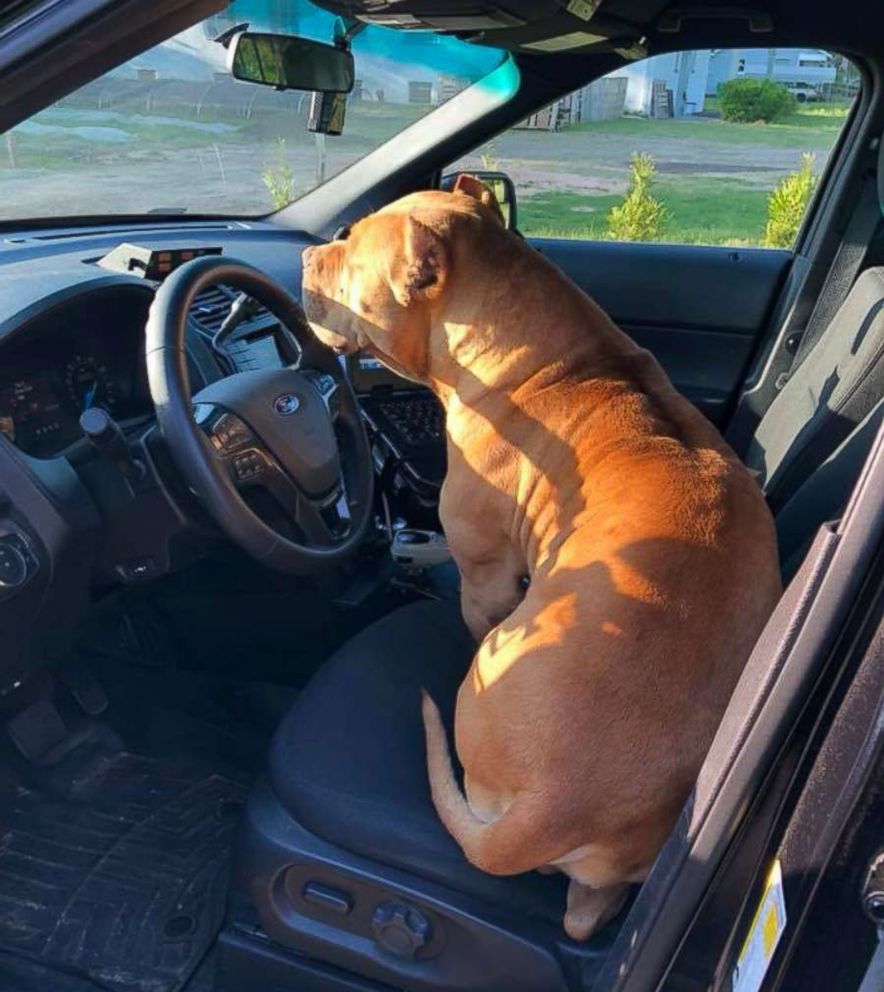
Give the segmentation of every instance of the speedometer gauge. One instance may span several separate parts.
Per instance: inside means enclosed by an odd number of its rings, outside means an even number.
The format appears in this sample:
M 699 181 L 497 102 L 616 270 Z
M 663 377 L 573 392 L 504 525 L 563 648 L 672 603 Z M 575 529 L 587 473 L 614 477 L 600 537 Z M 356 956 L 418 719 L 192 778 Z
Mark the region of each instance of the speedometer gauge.
M 94 407 L 101 407 L 112 412 L 117 397 L 114 383 L 105 364 L 101 362 L 93 356 L 85 355 L 77 355 L 65 366 L 64 377 L 68 394 L 77 409 L 81 411 Z

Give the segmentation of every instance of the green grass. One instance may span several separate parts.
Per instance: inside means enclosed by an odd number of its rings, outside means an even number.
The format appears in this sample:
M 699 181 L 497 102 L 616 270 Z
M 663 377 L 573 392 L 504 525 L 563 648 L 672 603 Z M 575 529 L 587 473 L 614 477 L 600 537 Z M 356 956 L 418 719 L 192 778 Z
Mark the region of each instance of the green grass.
M 854 102 L 846 100 L 828 102 L 814 103 L 800 105 L 800 109 L 788 118 L 786 122 L 800 126 L 822 126 L 825 121 L 827 126 L 837 131 L 841 128 Z
M 661 180 L 654 185 L 653 192 L 671 212 L 671 218 L 660 240 L 673 243 L 750 245 L 759 243 L 764 229 L 768 192 L 762 189 L 741 187 L 736 181 L 721 179 L 685 179 L 677 182 Z M 525 235 L 597 240 L 606 238 L 607 212 L 623 198 L 616 195 L 588 195 L 570 192 L 549 191 L 524 198 L 519 202 L 519 227 Z
M 566 131 L 603 135 L 612 135 L 628 139 L 672 138 L 695 142 L 709 142 L 714 144 L 765 145 L 773 147 L 828 148 L 843 125 L 850 105 L 839 103 L 805 106 L 782 121 L 769 124 L 738 124 L 711 118 L 656 119 L 629 116 L 611 121 L 583 123 L 570 126 Z
M 771 124 L 736 124 L 708 118 L 661 120 L 626 116 L 614 121 L 575 125 L 567 131 L 598 135 L 609 135 L 623 139 L 624 143 L 653 153 L 655 139 L 680 139 L 696 145 L 759 145 L 813 152 L 829 150 L 849 111 L 848 102 L 820 104 L 804 105 L 782 122 Z M 750 245 L 761 243 L 770 189 L 752 182 L 748 177 L 718 178 L 700 176 L 662 177 L 654 184 L 653 195 L 663 201 L 671 216 L 660 240 L 677 243 Z M 558 191 L 547 191 L 523 198 L 519 205 L 519 225 L 527 235 L 591 239 L 607 237 L 607 213 L 623 199 L 620 195 L 597 195 Z M 715 110 L 718 102 L 713 98 L 707 101 L 707 109 Z

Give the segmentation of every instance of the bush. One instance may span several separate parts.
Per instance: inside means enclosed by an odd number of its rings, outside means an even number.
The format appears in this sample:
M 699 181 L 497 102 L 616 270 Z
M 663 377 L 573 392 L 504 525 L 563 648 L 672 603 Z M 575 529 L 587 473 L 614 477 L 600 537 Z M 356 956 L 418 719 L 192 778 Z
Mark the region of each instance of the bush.
M 611 208 L 607 218 L 607 234 L 610 239 L 622 241 L 650 241 L 658 238 L 670 216 L 669 212 L 662 203 L 651 195 L 651 188 L 655 180 L 656 168 L 652 156 L 642 153 L 633 153 L 630 159 L 630 178 L 627 191 L 622 203 Z
M 784 86 L 769 79 L 742 78 L 729 80 L 721 84 L 718 90 L 721 114 L 724 120 L 734 122 L 771 122 L 786 116 L 795 110 L 795 98 Z
M 801 167 L 783 178 L 771 193 L 767 206 L 767 220 L 762 244 L 768 247 L 791 248 L 795 241 L 800 226 L 817 183 L 817 177 L 813 172 L 815 155 L 804 153 Z
M 265 164 L 261 174 L 262 180 L 270 195 L 274 209 L 278 210 L 287 206 L 294 198 L 294 175 L 286 160 L 285 138 L 277 138 L 275 160 Z
M 480 156 L 481 158 L 483 169 L 487 171 L 499 171 L 501 166 L 499 158 L 493 141 L 489 141 L 485 146 Z

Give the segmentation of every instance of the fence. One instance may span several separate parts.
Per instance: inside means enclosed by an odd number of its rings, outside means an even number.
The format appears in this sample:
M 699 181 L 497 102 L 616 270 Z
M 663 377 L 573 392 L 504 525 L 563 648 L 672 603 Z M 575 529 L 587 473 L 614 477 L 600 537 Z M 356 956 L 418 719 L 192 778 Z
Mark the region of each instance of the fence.
M 562 98 L 516 125 L 518 129 L 537 130 L 558 130 L 571 124 L 602 121 L 616 119 L 623 115 L 628 81 L 626 77 L 607 77 L 596 81 Z

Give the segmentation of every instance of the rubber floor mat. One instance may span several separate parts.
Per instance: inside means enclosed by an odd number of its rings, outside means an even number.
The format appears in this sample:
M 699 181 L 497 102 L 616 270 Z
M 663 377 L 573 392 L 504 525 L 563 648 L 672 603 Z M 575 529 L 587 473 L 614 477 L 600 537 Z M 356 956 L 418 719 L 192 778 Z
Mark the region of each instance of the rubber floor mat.
M 247 789 L 239 782 L 182 764 L 119 752 L 92 763 L 71 781 L 63 799 L 8 779 L 0 783 L 0 950 L 72 976 L 81 976 L 106 989 L 151 992 L 175 992 L 185 983 L 209 948 L 221 924 L 225 904 L 231 837 Z

